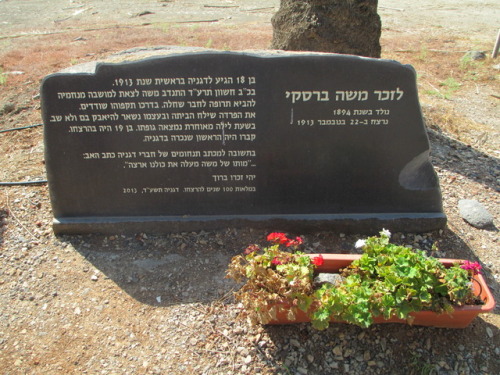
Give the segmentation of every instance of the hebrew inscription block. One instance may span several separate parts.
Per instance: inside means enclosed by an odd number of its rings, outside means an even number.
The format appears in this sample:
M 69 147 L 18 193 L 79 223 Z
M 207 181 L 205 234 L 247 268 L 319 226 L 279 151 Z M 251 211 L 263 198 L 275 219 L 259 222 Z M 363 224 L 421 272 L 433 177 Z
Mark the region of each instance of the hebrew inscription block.
M 442 212 L 439 184 L 428 157 L 429 146 L 418 101 L 414 70 L 397 62 L 331 54 L 264 52 L 157 51 L 158 55 L 127 62 L 100 63 L 85 70 L 56 73 L 46 77 L 42 84 L 42 108 L 45 127 L 46 164 L 56 232 L 175 231 L 237 225 L 255 225 L 286 230 L 327 227 L 332 230 L 365 232 L 378 230 L 384 225 L 394 230 L 425 231 L 442 227 L 446 219 Z

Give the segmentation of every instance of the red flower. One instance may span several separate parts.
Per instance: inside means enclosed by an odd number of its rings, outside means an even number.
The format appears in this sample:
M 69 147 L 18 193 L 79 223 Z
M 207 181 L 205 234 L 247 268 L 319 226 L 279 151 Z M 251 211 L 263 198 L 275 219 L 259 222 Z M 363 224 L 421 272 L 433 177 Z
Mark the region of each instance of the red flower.
M 294 240 L 290 239 L 288 239 L 285 245 L 286 247 L 297 246 L 301 245 L 303 242 L 302 238 L 300 237 L 296 237 Z
M 460 266 L 461 268 L 472 272 L 473 275 L 475 275 L 479 274 L 482 267 L 478 262 L 472 262 L 465 260 L 463 264 Z
M 318 255 L 320 256 L 315 257 L 312 259 L 312 263 L 316 266 L 320 266 L 324 264 L 324 259 L 322 255 Z
M 281 265 L 284 263 L 281 260 L 276 257 L 270 262 L 274 265 Z
M 287 243 L 288 239 L 284 233 L 277 232 L 273 232 L 268 235 L 267 238 L 268 241 L 276 243 L 283 244 Z

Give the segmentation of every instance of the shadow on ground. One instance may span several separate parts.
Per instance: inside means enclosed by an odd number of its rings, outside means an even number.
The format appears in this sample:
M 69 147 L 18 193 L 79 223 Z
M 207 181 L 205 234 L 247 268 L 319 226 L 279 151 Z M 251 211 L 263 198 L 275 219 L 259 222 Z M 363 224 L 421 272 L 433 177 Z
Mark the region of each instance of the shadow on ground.
M 451 138 L 445 134 L 436 130 L 428 129 L 428 133 L 431 145 L 431 156 L 433 165 L 461 175 L 467 178 L 477 182 L 494 190 L 500 193 L 500 159 L 486 154 L 472 147 Z
M 217 300 L 231 298 L 232 291 L 237 285 L 231 280 L 225 279 L 225 271 L 231 257 L 243 251 L 247 246 L 264 238 L 267 232 L 258 232 L 251 229 L 227 229 L 213 232 L 183 233 L 158 236 L 140 234 L 133 236 L 120 235 L 116 236 L 89 235 L 85 236 L 62 236 L 59 240 L 69 243 L 87 260 L 128 294 L 142 303 L 154 306 L 163 306 L 193 302 L 209 303 Z M 355 252 L 354 244 L 359 237 L 355 235 L 342 237 L 323 232 L 305 236 L 305 251 L 310 252 L 337 253 L 347 253 L 349 246 Z M 448 228 L 442 235 L 435 233 L 432 242 L 439 241 L 440 249 L 446 253 L 446 257 L 462 259 L 477 260 L 473 252 L 461 238 Z M 497 300 L 499 287 L 486 267 L 485 275 L 489 284 L 496 293 Z M 400 240 L 399 243 L 405 244 L 405 240 Z
M 346 324 L 332 324 L 326 331 L 318 332 L 307 324 L 263 327 L 271 341 L 255 342 L 255 350 L 265 357 L 268 364 L 285 373 L 300 373 L 301 369 L 315 369 L 316 373 L 335 373 L 344 374 L 355 373 L 378 374 L 467 374 L 500 373 L 500 363 L 495 351 L 499 346 L 500 331 L 496 326 L 478 317 L 466 329 L 448 329 L 428 327 L 412 327 L 401 324 L 379 324 L 366 329 Z M 249 244 L 263 238 L 267 232 L 259 232 L 249 229 L 227 229 L 213 232 L 183 233 L 158 236 L 103 236 L 99 235 L 77 236 L 61 236 L 60 240 L 69 244 L 107 277 L 113 281 L 124 291 L 139 302 L 153 306 L 164 306 L 198 302 L 207 305 L 215 301 L 229 301 L 235 285 L 224 277 L 226 267 L 231 257 L 239 253 Z M 306 248 L 320 252 L 345 253 L 351 243 L 353 253 L 356 236 L 341 237 L 330 232 L 321 232 L 305 236 Z M 432 240 L 440 241 L 442 249 L 448 257 L 476 260 L 474 253 L 453 230 L 447 229 L 441 234 L 432 232 Z M 498 300 L 499 286 L 486 268 L 484 273 Z M 326 362 L 330 367 L 320 369 Z M 404 238 L 397 241 L 404 244 Z M 406 235 L 406 241 L 412 236 Z
M 159 236 L 140 234 L 133 236 L 120 235 L 112 236 L 93 235 L 79 236 L 63 236 L 59 239 L 70 244 L 95 267 L 136 300 L 149 305 L 158 306 L 195 302 L 208 303 L 223 298 L 234 285 L 230 280 L 224 278 L 226 269 L 231 257 L 244 250 L 260 234 L 252 234 L 251 230 L 236 230 L 228 229 L 215 232 L 182 233 Z

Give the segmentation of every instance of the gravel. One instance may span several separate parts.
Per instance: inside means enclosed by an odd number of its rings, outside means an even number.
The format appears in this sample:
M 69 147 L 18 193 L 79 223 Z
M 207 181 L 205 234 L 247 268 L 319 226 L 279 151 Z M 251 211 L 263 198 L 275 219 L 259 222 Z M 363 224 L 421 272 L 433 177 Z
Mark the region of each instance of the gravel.
M 51 209 L 46 186 L 2 187 L 0 194 L 0 366 L 3 374 L 204 374 L 419 374 L 500 375 L 500 321 L 498 303 L 494 313 L 483 315 L 465 329 L 444 329 L 393 324 L 376 325 L 366 329 L 344 324 L 334 324 L 326 331 L 318 332 L 307 324 L 280 326 L 252 326 L 246 320 L 240 306 L 232 299 L 232 291 L 238 286 L 223 277 L 230 258 L 252 243 L 262 242 L 269 231 L 228 228 L 210 232 L 180 233 L 159 236 L 147 234 L 121 235 L 54 236 L 51 229 Z M 393 233 L 393 242 L 414 246 L 438 257 L 467 259 L 480 262 L 487 281 L 496 299 L 500 302 L 500 263 L 498 233 L 500 177 L 498 153 L 461 143 L 444 134 L 429 130 L 433 163 L 440 179 L 444 208 L 449 220 L 447 229 L 430 233 Z M 14 176 L 22 180 L 44 175 L 42 129 L 2 134 L 2 180 L 9 181 Z M 15 88 L 2 86 L 0 110 L 3 129 L 39 122 L 38 75 L 25 69 L 31 81 L 9 76 L 9 82 L 19 82 Z M 363 236 L 330 232 L 289 234 L 304 235 L 306 252 L 356 253 L 354 242 Z M 397 22 L 426 24 L 425 31 L 430 30 L 427 17 L 415 17 L 424 7 L 412 7 L 409 2 L 386 1 L 384 15 L 394 15 L 383 33 L 403 35 Z M 457 203 L 463 199 L 474 199 L 482 203 L 494 219 L 492 228 L 480 229 L 467 224 L 460 215 Z M 68 40 L 64 46 L 54 45 L 53 51 L 41 45 L 47 36 L 36 37 L 37 48 L 42 51 L 44 65 L 54 64 L 53 71 L 70 62 L 47 60 L 51 53 L 57 54 L 85 40 Z M 455 102 L 463 110 L 472 108 L 467 103 L 476 102 L 474 117 L 484 116 L 495 119 L 494 112 L 479 102 L 484 96 L 475 94 L 469 97 L 457 97 Z M 76 10 L 50 3 L 63 14 L 52 12 L 52 21 L 72 13 Z M 429 17 L 459 16 L 456 10 L 435 12 L 433 4 Z M 83 13 L 86 17 L 103 16 L 96 10 Z M 16 16 L 25 23 L 27 14 L 17 11 Z M 460 7 L 467 15 L 472 8 L 455 5 L 449 9 Z M 470 23 L 459 24 L 469 35 Z M 454 38 L 455 33 L 445 29 L 446 38 Z M 21 64 L 24 53 L 14 51 Z M 38 22 L 49 24 L 35 12 Z M 437 28 L 429 36 L 438 37 Z M 42 57 L 31 55 L 35 63 Z M 14 6 L 20 2 L 2 2 Z M 166 2 L 168 8 L 177 2 Z
M 231 256 L 243 250 L 247 244 L 263 239 L 266 233 L 249 229 L 228 229 L 211 232 L 182 233 L 167 235 L 53 236 L 47 222 L 35 232 L 29 224 L 48 217 L 47 189 L 40 187 L 10 189 L 17 202 L 9 201 L 9 212 L 3 214 L 0 286 L 2 302 L 0 309 L 0 363 L 6 374 L 28 373 L 175 374 L 188 371 L 197 374 L 422 374 L 496 374 L 500 371 L 499 355 L 500 339 L 498 314 L 489 314 L 477 319 L 466 329 L 453 330 L 392 324 L 376 325 L 366 329 L 344 324 L 333 324 L 328 330 L 319 332 L 307 324 L 262 327 L 249 325 L 240 306 L 233 301 L 231 292 L 236 286 L 224 277 L 224 271 Z M 475 258 L 477 254 L 485 267 L 485 273 L 497 297 L 499 264 L 495 247 L 482 248 L 481 244 L 497 244 L 497 232 L 481 231 L 463 222 L 457 212 L 450 212 L 450 228 L 434 233 L 412 234 L 394 233 L 393 242 L 413 245 L 430 253 L 433 242 L 440 245 L 439 256 Z M 354 244 L 358 236 L 322 232 L 305 235 L 305 251 L 310 252 L 356 252 Z M 445 181 L 456 175 L 440 170 L 441 178 Z M 33 199 L 41 202 L 40 209 L 29 208 Z M 469 189 L 475 186 L 464 180 L 462 187 Z M 445 196 L 450 186 L 444 183 Z

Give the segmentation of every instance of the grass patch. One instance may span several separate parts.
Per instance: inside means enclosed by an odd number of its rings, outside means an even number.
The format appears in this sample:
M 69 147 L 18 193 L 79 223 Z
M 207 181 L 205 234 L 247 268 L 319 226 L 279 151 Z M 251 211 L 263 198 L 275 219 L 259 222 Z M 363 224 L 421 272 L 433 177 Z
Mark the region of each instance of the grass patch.
M 160 30 L 165 33 L 169 33 L 171 31 L 172 25 L 171 23 L 157 23 L 153 25 L 153 27 Z
M 419 61 L 424 62 L 427 60 L 428 54 L 428 49 L 426 45 L 422 45 L 420 49 L 420 52 L 417 58 L 418 58 Z
M 461 86 L 461 84 L 452 77 L 449 77 L 444 81 L 440 83 L 440 86 L 444 86 L 445 87 L 449 90 L 454 91 L 458 90 Z
M 487 134 L 491 130 L 486 126 L 457 113 L 451 106 L 444 105 L 422 106 L 423 113 L 427 127 L 439 132 L 443 132 L 449 134 L 454 138 L 464 143 L 473 145 L 480 141 L 480 137 L 477 135 Z
M 459 69 L 460 72 L 463 76 L 464 80 L 468 81 L 479 82 L 489 82 L 494 81 L 498 79 L 498 75 L 493 68 L 493 65 L 495 65 L 495 60 L 490 57 L 486 57 L 485 59 L 481 60 L 474 60 L 469 56 L 465 56 L 460 60 Z
M 427 95 L 437 96 L 450 101 L 453 95 L 462 85 L 452 77 L 450 77 L 445 80 L 439 83 L 439 85 L 441 88 L 440 90 L 435 88 L 433 85 L 434 89 L 435 90 L 427 90 L 425 93 L 429 94 Z
M 411 362 L 409 366 L 412 370 L 409 374 L 416 375 L 428 375 L 432 374 L 436 372 L 436 366 L 431 364 L 422 358 L 422 356 L 418 354 L 414 354 L 412 357 Z
M 7 82 L 7 75 L 3 73 L 3 69 L 1 67 L 0 69 L 0 85 L 5 85 Z

